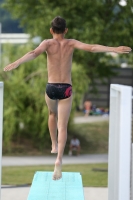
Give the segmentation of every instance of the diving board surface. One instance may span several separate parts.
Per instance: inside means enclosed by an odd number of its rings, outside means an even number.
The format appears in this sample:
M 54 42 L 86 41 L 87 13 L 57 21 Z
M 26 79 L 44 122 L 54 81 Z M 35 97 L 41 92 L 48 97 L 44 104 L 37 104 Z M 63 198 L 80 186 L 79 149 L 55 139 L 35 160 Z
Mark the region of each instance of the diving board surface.
M 53 172 L 49 172 L 37 171 L 34 176 L 33 179 L 29 194 L 27 200 L 72 200 L 76 199 L 77 200 L 84 200 L 84 195 L 83 191 L 82 178 L 79 172 L 62 172 L 62 178 L 59 180 L 52 180 L 52 178 Z

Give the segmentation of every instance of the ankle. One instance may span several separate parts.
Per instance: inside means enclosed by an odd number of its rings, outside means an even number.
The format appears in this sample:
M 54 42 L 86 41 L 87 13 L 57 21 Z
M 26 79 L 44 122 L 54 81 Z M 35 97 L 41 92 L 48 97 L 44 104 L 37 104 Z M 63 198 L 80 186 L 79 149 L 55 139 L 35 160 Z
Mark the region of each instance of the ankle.
M 55 141 L 53 142 L 52 140 L 52 147 L 57 148 L 58 144 L 57 145 L 57 141 Z
M 57 158 L 55 162 L 56 165 L 58 165 L 62 164 L 62 159 Z

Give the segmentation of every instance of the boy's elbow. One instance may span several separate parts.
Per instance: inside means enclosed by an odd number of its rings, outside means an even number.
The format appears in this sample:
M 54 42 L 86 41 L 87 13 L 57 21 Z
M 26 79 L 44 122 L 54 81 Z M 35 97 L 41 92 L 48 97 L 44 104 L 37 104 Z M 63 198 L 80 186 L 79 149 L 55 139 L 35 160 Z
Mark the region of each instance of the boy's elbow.
M 94 53 L 97 52 L 97 45 L 93 45 L 91 48 L 90 52 Z
M 90 52 L 94 53 L 95 52 L 95 48 L 93 47 L 91 47 Z
M 88 51 L 93 53 L 96 52 L 96 45 L 90 45 L 85 49 Z
M 33 58 L 34 59 L 38 56 L 36 52 L 35 51 L 35 50 L 31 51 L 29 53 Z
M 39 53 L 38 55 L 35 51 L 34 54 L 34 58 L 38 57 L 39 55 Z

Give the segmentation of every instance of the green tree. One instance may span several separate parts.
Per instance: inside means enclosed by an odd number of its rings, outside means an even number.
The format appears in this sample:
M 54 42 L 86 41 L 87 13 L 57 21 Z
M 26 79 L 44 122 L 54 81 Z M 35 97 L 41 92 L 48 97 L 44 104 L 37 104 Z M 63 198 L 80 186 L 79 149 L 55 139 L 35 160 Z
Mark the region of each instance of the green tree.
M 0 22 L 2 25 L 2 33 L 19 33 L 23 32 L 23 29 L 19 27 L 19 23 L 18 20 L 13 20 L 10 13 L 5 9 L 1 8 L 3 7 L 1 6 L 4 1 L 2 0 L 0 0 Z
M 96 0 L 92 1 L 84 0 L 83 1 L 77 0 L 73 1 L 67 0 L 59 1 L 61 0 L 50 0 L 52 1 L 44 0 L 33 1 L 19 0 L 5 0 L 5 8 L 9 10 L 13 15 L 13 16 L 21 21 L 21 25 L 26 27 L 28 32 L 34 36 L 39 35 L 43 39 L 51 37 L 49 32 L 50 22 L 55 16 L 60 15 L 65 18 L 66 18 L 69 31 L 67 35 L 68 38 L 75 38 L 84 42 L 91 43 L 96 43 L 105 45 L 110 46 L 115 46 L 124 45 L 133 47 L 133 41 L 132 39 L 133 31 L 131 27 L 133 26 L 133 11 L 131 1 L 128 1 L 128 4 L 125 6 L 118 5 L 120 0 Z M 111 67 L 110 63 L 113 58 L 106 57 L 106 62 L 101 62 L 101 57 L 103 57 L 103 53 L 91 55 L 87 53 L 76 50 L 74 56 L 74 61 L 83 65 L 86 69 L 88 76 L 93 80 L 94 77 L 107 77 L 111 75 Z M 118 66 L 114 61 L 113 67 Z M 30 8 L 32 3 L 32 9 Z
M 45 91 L 45 87 L 47 82 L 47 74 L 46 59 L 43 54 L 37 58 L 33 61 L 31 61 L 20 66 L 17 69 L 10 72 L 4 72 L 1 68 L 0 73 L 0 81 L 4 82 L 4 118 L 4 151 L 12 151 L 12 142 L 15 142 L 17 144 L 21 144 L 25 139 L 30 141 L 31 145 L 36 148 L 41 150 L 49 146 L 50 146 L 50 140 L 48 128 L 47 124 L 48 118 L 48 110 L 44 98 Z M 80 65 L 73 64 L 73 68 L 72 77 L 74 83 L 73 92 L 74 93 L 73 98 L 74 98 L 72 111 L 70 119 L 69 124 L 71 124 L 73 119 L 73 114 L 76 106 L 79 102 L 84 92 L 88 87 L 89 80 L 82 66 Z M 28 44 L 24 45 L 4 45 L 3 51 L 2 68 L 9 63 L 14 61 L 20 57 L 27 52 L 35 48 L 34 44 Z
M 7 73 L 1 71 L 0 75 L 2 81 L 3 79 L 5 87 L 4 98 L 4 149 L 10 150 L 11 146 L 11 141 L 14 140 L 19 143 L 23 137 L 31 140 L 31 142 L 39 146 L 42 148 L 43 143 L 41 142 L 43 138 L 44 144 L 48 137 L 47 118 L 48 114 L 47 113 L 47 109 L 46 105 L 44 101 L 44 86 L 47 82 L 47 78 L 46 59 L 44 59 L 44 56 L 41 56 L 33 62 L 26 63 L 22 66 L 15 70 L 11 72 Z M 3 68 L 7 63 L 7 59 L 8 57 L 8 62 L 12 62 L 21 56 L 27 51 L 31 50 L 32 45 L 25 45 L 13 47 L 9 45 L 4 47 L 3 52 Z M 37 143 L 40 142 L 40 145 Z

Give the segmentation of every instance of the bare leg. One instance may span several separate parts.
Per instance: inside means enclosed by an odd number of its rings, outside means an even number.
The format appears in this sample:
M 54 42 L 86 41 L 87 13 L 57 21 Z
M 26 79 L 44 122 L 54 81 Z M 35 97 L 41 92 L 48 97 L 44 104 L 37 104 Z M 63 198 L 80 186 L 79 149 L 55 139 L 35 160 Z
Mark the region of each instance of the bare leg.
M 51 153 L 57 153 L 58 152 L 57 141 L 57 116 L 53 113 L 50 112 L 48 122 L 49 129 L 52 143 L 52 148 Z
M 56 153 L 58 152 L 57 141 L 57 102 L 58 104 L 57 100 L 52 100 L 46 95 L 48 94 L 45 94 L 45 98 L 49 111 L 48 125 L 51 139 L 52 144 L 52 148 L 51 153 Z
M 72 103 L 72 95 L 71 97 L 63 100 L 60 100 L 58 103 L 58 152 L 57 157 L 55 163 L 55 167 L 53 177 L 54 180 L 57 180 L 61 178 L 62 176 L 61 170 L 62 166 L 62 159 L 67 138 L 67 127 L 70 114 Z

